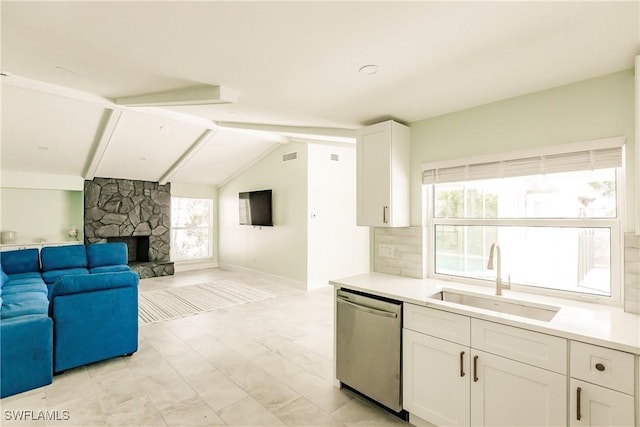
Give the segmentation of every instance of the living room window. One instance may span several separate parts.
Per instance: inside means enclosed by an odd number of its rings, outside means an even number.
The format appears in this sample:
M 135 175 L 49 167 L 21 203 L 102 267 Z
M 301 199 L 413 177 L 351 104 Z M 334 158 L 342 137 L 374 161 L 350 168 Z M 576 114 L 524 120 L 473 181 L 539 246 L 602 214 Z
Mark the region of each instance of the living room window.
M 620 138 L 585 144 L 574 144 L 550 148 L 545 153 L 533 155 L 530 151 L 508 154 L 497 160 L 480 158 L 423 165 L 423 183 L 427 184 L 428 204 L 427 215 L 429 252 L 429 276 L 447 278 L 456 277 L 471 281 L 495 281 L 495 270 L 486 269 L 491 244 L 497 243 L 501 246 L 503 282 L 510 280 L 514 288 L 546 290 L 571 295 L 620 301 L 621 247 L 621 201 L 623 142 Z
M 209 199 L 186 198 L 172 197 L 171 210 L 172 217 L 171 238 L 171 259 L 174 261 L 189 261 L 209 259 L 213 257 L 213 246 L 212 242 L 213 236 L 213 201 Z

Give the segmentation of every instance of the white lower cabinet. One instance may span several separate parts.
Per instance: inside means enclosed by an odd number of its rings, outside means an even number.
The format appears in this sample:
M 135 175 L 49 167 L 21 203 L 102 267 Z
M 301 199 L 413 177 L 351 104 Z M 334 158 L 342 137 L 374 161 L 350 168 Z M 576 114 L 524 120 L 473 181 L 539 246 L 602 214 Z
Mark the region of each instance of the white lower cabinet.
M 81 241 L 68 241 L 64 242 L 46 242 L 38 243 L 2 244 L 0 246 L 0 252 L 19 250 L 30 249 L 36 249 L 40 250 L 44 247 L 53 246 L 57 246 L 78 245 L 84 243 Z
M 475 369 L 472 365 L 471 394 L 471 426 L 564 426 L 566 422 L 566 376 L 502 357 L 472 349 Z
M 566 340 L 502 325 L 498 325 L 464 316 L 418 306 L 404 310 L 405 316 L 411 316 L 403 331 L 403 406 L 410 414 L 412 423 L 419 425 L 424 421 L 439 426 L 565 426 L 567 418 Z M 555 354 L 565 360 L 560 373 L 533 365 L 531 360 L 520 361 L 498 355 L 485 351 L 485 346 L 489 348 L 496 346 L 527 348 L 531 350 L 528 354 Z M 420 317 L 446 319 L 428 326 L 419 324 Z M 471 322 L 471 337 L 456 332 L 466 323 Z M 481 330 L 488 331 L 482 339 L 474 339 L 473 333 Z M 455 337 L 456 343 L 441 337 Z M 546 368 L 546 361 L 540 357 L 540 364 Z M 425 316 L 419 316 L 415 311 L 424 311 Z M 474 348 L 470 345 L 477 345 L 483 349 Z
M 570 395 L 569 426 L 592 426 L 596 427 L 619 426 L 634 426 L 634 401 L 633 396 L 572 378 L 570 382 Z
M 569 426 L 633 426 L 635 408 L 634 395 L 634 358 L 632 354 L 576 341 L 571 342 Z
M 470 408 L 470 347 L 462 345 L 409 330 L 403 329 L 403 408 L 411 414 L 415 415 L 436 425 L 457 426 L 468 426 L 470 422 L 470 411 L 464 408 Z

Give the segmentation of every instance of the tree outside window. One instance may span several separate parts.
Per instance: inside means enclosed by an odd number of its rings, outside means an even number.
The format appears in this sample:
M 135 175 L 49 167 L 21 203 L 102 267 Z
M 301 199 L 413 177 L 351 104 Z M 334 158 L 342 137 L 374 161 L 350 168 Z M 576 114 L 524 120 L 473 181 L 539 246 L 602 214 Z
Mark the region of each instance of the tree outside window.
M 213 235 L 212 228 L 213 221 L 212 206 L 212 200 L 208 199 L 180 198 L 173 196 L 172 201 L 171 257 L 173 261 L 187 261 L 208 259 L 212 259 L 212 239 Z

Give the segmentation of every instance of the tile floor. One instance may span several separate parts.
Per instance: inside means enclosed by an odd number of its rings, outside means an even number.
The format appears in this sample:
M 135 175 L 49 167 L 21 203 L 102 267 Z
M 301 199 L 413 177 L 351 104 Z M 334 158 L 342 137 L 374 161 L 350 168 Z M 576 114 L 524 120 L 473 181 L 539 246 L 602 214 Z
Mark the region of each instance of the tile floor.
M 398 426 L 407 424 L 347 391 L 335 388 L 332 379 L 333 288 L 327 288 L 305 292 L 259 274 L 212 269 L 181 273 L 169 277 L 145 279 L 140 283 L 140 292 L 163 288 L 202 283 L 217 279 L 228 279 L 270 292 L 276 298 L 149 325 L 141 325 L 139 351 L 131 357 L 122 357 L 75 369 L 55 377 L 52 385 L 0 400 L 1 412 L 0 425 L 113 426 Z M 31 420 L 17 421 L 14 417 L 32 410 Z M 40 412 L 59 420 L 34 420 Z

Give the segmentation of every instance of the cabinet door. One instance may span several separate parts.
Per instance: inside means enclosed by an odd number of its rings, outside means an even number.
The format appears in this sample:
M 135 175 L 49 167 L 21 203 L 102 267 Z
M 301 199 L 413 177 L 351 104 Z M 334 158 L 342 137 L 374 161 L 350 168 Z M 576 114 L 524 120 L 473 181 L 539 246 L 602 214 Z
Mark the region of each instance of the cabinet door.
M 391 191 L 391 139 L 392 135 L 390 123 L 385 122 L 378 125 L 370 126 L 359 131 L 357 139 L 357 224 L 363 226 L 389 226 L 389 215 Z
M 469 384 L 470 372 L 470 348 L 464 346 L 409 330 L 403 328 L 403 408 L 411 413 L 435 425 L 448 426 L 468 426 L 470 418 L 469 410 L 470 398 Z
M 571 392 L 569 411 L 569 422 L 570 426 L 596 426 L 600 427 L 615 426 L 632 426 L 634 422 L 634 405 L 633 396 L 581 381 L 572 378 L 570 382 L 570 388 Z
M 484 352 L 473 350 L 471 361 L 471 422 L 473 426 L 566 426 L 566 376 Z

